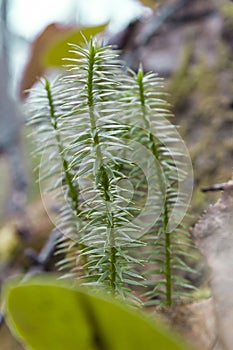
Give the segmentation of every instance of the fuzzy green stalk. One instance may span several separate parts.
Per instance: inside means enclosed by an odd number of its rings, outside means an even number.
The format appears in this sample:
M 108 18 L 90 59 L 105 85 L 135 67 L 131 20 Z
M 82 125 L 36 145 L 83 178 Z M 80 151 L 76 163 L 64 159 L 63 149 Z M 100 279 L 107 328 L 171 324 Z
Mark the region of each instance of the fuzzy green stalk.
M 72 209 L 75 210 L 77 216 L 80 212 L 79 208 L 78 195 L 78 191 L 76 187 L 74 187 L 72 179 L 72 175 L 69 171 L 69 166 L 68 162 L 63 155 L 64 149 L 59 131 L 57 123 L 57 119 L 55 114 L 55 110 L 52 96 L 51 87 L 49 82 L 48 79 L 45 79 L 45 87 L 47 94 L 47 95 L 50 111 L 51 124 L 55 131 L 55 137 L 57 142 L 59 154 L 61 158 L 66 183 L 69 189 L 69 197 L 71 198 L 72 204 Z
M 50 84 L 48 80 L 49 79 L 45 79 L 45 87 L 47 94 L 48 101 L 50 110 L 50 119 L 51 125 L 54 129 L 55 131 L 55 137 L 57 142 L 59 154 L 61 158 L 62 165 L 65 177 L 65 181 L 69 189 L 68 194 L 71 200 L 71 206 L 72 208 L 75 212 L 76 216 L 78 216 L 80 212 L 79 206 L 78 195 L 78 183 L 76 187 L 74 187 L 72 179 L 72 175 L 69 170 L 69 164 L 68 162 L 63 155 L 64 149 L 59 130 L 57 123 L 57 118 L 56 118 L 54 105 L 51 88 Z M 82 258 L 82 262 L 83 268 L 85 271 L 85 266 L 87 263 L 87 256 L 83 254 Z M 85 245 L 81 243 L 79 243 L 79 247 L 81 251 L 85 249 Z
M 110 274 L 110 287 L 112 291 L 113 294 L 117 293 L 116 292 L 116 255 L 117 251 L 116 247 L 112 246 L 111 249 L 110 256 L 111 254 L 110 263 L 110 269 L 111 267 Z
M 169 219 L 168 210 L 167 199 L 165 199 L 164 209 L 163 218 L 163 229 L 165 236 L 165 266 L 166 286 L 166 304 L 167 306 L 171 306 L 172 302 L 172 284 L 171 273 L 172 275 L 171 266 L 171 239 L 170 232 L 168 232 L 167 228 Z
M 169 307 L 172 303 L 172 298 L 171 261 L 171 241 L 170 234 L 167 229 L 169 219 L 167 197 L 165 192 L 165 199 L 163 209 L 162 218 L 163 234 L 165 238 L 165 271 L 164 271 L 166 282 L 166 303 Z M 148 133 L 148 141 L 151 146 L 151 150 L 156 160 L 156 161 L 160 163 L 159 150 L 155 142 L 154 135 L 150 132 L 151 128 L 150 124 L 150 120 L 147 114 L 146 100 L 144 84 L 143 77 L 144 79 L 144 75 L 142 66 L 140 64 L 137 76 L 137 80 L 139 91 L 139 97 L 141 105 L 141 110 L 142 116 L 144 120 L 146 132 Z M 161 190 L 166 192 L 166 179 L 163 175 L 159 168 L 158 171 L 158 178 Z
M 91 40 L 89 46 L 89 56 L 87 86 L 87 101 L 89 109 L 89 115 L 90 119 L 92 136 L 93 140 L 93 145 L 96 152 L 97 168 L 95 171 L 95 175 L 96 179 L 99 178 L 99 183 L 103 191 L 103 195 L 105 203 L 109 233 L 110 251 L 110 266 L 109 285 L 111 290 L 114 295 L 116 291 L 116 254 L 114 228 L 114 217 L 110 205 L 111 199 L 109 195 L 110 181 L 109 176 L 106 170 L 104 163 L 103 155 L 101 149 L 100 140 L 98 130 L 96 124 L 96 120 L 94 111 L 95 107 L 93 85 L 94 72 L 94 68 L 96 61 L 96 49 Z

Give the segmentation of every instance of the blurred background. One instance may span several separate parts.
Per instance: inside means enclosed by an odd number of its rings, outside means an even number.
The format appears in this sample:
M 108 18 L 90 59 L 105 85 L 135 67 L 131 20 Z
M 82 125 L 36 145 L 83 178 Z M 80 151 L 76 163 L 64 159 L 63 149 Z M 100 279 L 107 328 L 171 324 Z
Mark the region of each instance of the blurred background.
M 61 1 L 51 0 L 32 1 L 28 0 L 7 0 L 7 6 L 8 28 L 12 40 L 9 44 L 11 52 L 11 67 L 12 81 L 15 89 L 19 80 L 27 57 L 29 46 L 33 39 L 48 25 L 53 22 L 59 22 L 65 24 L 81 25 L 86 26 L 102 24 L 109 21 L 109 25 L 108 29 L 109 33 L 115 33 L 120 30 L 133 19 L 141 15 L 143 10 L 141 3 L 139 1 L 129 0 L 107 1 L 109 0 L 59 0 Z

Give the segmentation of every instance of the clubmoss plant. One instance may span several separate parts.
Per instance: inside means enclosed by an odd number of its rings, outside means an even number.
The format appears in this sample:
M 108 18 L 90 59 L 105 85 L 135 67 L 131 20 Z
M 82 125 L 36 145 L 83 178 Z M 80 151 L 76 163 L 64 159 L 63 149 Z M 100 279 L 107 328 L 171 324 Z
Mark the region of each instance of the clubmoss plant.
M 146 74 L 143 73 L 143 68 L 139 67 L 138 73 L 131 72 L 128 76 L 124 75 L 123 87 L 128 94 L 127 105 L 122 109 L 128 110 L 126 117 L 128 123 L 137 116 L 137 122 L 140 127 L 136 131 L 132 133 L 131 137 L 141 143 L 143 139 L 144 144 L 150 151 L 152 156 L 155 160 L 157 167 L 157 181 L 159 185 L 159 197 L 157 201 L 160 205 L 161 212 L 159 216 L 147 233 L 145 239 L 151 248 L 151 254 L 147 261 L 155 262 L 156 268 L 154 271 L 146 271 L 146 274 L 161 276 L 156 283 L 148 281 L 148 285 L 152 285 L 154 288 L 145 294 L 151 296 L 153 301 L 148 304 L 156 303 L 155 299 L 160 299 L 163 294 L 166 305 L 171 305 L 174 296 L 183 295 L 186 293 L 181 293 L 181 289 L 192 288 L 176 271 L 182 270 L 191 273 L 195 273 L 180 257 L 184 257 L 191 246 L 187 231 L 183 228 L 181 223 L 177 224 L 174 215 L 180 216 L 184 209 L 184 205 L 187 198 L 181 193 L 179 193 L 179 180 L 183 181 L 187 174 L 184 170 L 184 163 L 187 159 L 184 155 L 184 149 L 181 148 L 179 136 L 174 125 L 167 123 L 167 119 L 172 117 L 169 106 L 164 97 L 162 82 L 155 74 L 150 72 Z M 175 213 L 171 213 L 174 209 L 174 203 L 176 203 Z M 157 203 L 153 203 L 153 207 L 156 208 Z M 186 246 L 186 250 L 181 248 Z
M 37 150 L 42 156 L 40 181 L 49 179 L 50 188 L 57 192 L 59 200 L 59 218 L 55 225 L 63 232 L 63 237 L 58 245 L 58 251 L 66 254 L 59 264 L 66 276 L 78 277 L 81 284 L 85 284 L 104 287 L 113 294 L 140 300 L 141 295 L 136 297 L 135 290 L 145 290 L 150 301 L 171 305 L 174 298 L 189 285 L 184 278 L 183 270 L 190 271 L 183 258 L 188 252 L 186 247 L 187 235 L 180 223 L 185 213 L 189 199 L 182 186 L 187 176 L 187 163 L 190 168 L 188 155 L 176 129 L 167 119 L 172 115 L 166 102 L 161 79 L 151 72 L 144 74 L 141 65 L 137 73 L 126 70 L 118 58 L 118 53 L 110 47 L 104 47 L 93 39 L 84 46 L 71 45 L 72 52 L 77 55 L 77 59 L 72 59 L 66 67 L 66 73 L 52 84 L 46 79 L 42 83 L 42 91 L 32 93 L 30 119 L 38 145 Z M 157 278 L 149 278 L 153 274 Z

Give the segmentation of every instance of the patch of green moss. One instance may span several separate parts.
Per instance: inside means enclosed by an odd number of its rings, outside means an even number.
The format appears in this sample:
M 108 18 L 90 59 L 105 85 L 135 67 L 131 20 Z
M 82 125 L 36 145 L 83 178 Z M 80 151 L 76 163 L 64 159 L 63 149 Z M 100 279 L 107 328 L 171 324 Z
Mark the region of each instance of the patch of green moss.
M 200 189 L 211 184 L 227 181 L 230 178 L 233 164 L 233 145 L 232 141 L 233 115 L 232 111 L 233 93 L 233 68 L 231 48 L 226 41 L 220 37 L 216 40 L 215 53 L 216 56 L 215 63 L 210 65 L 204 53 L 194 60 L 195 50 L 194 46 L 189 42 L 183 52 L 180 68 L 170 79 L 168 87 L 172 99 L 171 102 L 174 106 L 175 120 L 176 124 L 181 125 L 180 133 L 189 149 L 191 157 L 193 163 L 195 183 L 191 209 L 191 213 L 198 217 L 203 210 L 207 208 L 209 203 L 214 203 L 219 197 L 219 193 L 203 194 Z M 232 15 L 233 19 L 233 7 L 231 3 Z
M 220 9 L 220 12 L 224 17 L 233 19 L 233 7 L 232 3 L 228 2 L 226 2 L 224 1 L 220 6 L 219 11 Z
M 169 82 L 169 84 L 168 89 L 171 94 L 171 102 L 175 109 L 180 109 L 186 103 L 187 99 L 187 98 L 190 94 L 195 86 L 195 84 L 191 79 L 187 79 L 188 74 L 189 76 L 189 71 L 192 55 L 192 42 L 189 42 L 185 47 L 182 54 L 180 67 Z

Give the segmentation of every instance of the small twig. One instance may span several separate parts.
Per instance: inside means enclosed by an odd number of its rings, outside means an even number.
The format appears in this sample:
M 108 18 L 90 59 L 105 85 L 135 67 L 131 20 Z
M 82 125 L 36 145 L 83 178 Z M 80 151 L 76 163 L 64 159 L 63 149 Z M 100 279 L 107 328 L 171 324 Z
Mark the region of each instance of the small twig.
M 226 183 L 219 183 L 221 184 L 216 184 L 205 187 L 200 190 L 203 192 L 217 191 L 221 191 L 224 190 Z
M 180 0 L 179 2 L 171 5 L 170 4 L 166 5 L 163 6 L 159 12 L 159 13 L 152 17 L 144 31 L 142 39 L 139 44 L 140 48 L 145 46 L 149 43 L 151 39 L 157 32 L 166 21 L 171 17 L 176 14 L 177 11 L 182 9 L 185 5 L 186 6 L 193 1 L 191 0 Z
M 32 274 L 44 271 L 48 271 L 49 270 L 48 265 L 55 250 L 56 245 L 59 238 L 61 234 L 58 230 L 53 230 L 48 239 L 46 243 L 38 255 L 33 249 L 29 248 L 25 251 L 25 255 L 29 258 L 32 264 L 32 265 L 25 277 Z
M 232 187 L 233 185 L 233 180 L 229 180 L 228 182 L 220 183 L 219 184 L 215 184 L 205 187 L 201 189 L 202 192 L 217 191 L 222 191 L 229 187 L 229 186 Z

